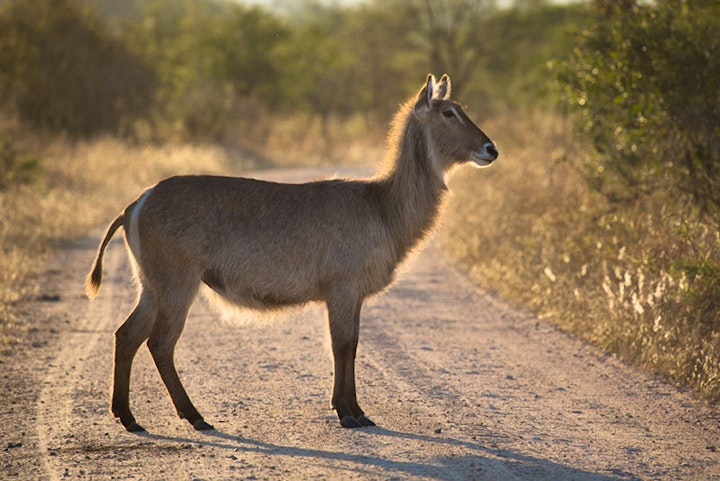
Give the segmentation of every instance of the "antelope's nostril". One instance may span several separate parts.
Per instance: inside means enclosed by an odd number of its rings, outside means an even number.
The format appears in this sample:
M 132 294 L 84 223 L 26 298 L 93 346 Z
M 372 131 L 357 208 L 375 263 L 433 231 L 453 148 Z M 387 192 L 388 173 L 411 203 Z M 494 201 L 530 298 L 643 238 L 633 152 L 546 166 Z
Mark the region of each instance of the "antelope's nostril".
M 495 159 L 496 158 L 497 158 L 499 154 L 497 148 L 492 143 L 488 143 L 484 145 L 486 152 Z

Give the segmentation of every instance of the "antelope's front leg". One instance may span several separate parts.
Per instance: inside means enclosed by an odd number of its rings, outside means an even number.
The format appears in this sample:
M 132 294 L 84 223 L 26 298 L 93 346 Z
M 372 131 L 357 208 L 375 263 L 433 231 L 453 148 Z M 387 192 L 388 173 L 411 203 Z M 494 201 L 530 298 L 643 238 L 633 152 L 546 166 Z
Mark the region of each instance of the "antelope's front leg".
M 359 334 L 359 325 L 360 313 L 363 299 L 355 296 L 338 294 L 329 297 L 327 302 L 334 363 L 334 385 L 332 399 L 332 404 L 338 415 L 342 427 L 353 428 L 376 425 L 365 416 L 357 401 L 355 378 L 355 360 Z

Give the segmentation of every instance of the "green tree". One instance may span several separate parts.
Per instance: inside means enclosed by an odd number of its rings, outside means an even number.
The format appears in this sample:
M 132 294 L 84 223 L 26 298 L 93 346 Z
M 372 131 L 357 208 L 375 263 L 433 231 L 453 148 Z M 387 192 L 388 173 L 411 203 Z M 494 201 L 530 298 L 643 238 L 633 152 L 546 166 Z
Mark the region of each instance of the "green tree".
M 276 16 L 258 7 L 244 7 L 237 5 L 231 8 L 231 14 L 222 27 L 224 29 L 215 38 L 219 45 L 219 51 L 224 54 L 226 61 L 220 64 L 219 77 L 232 80 L 235 92 L 242 96 L 257 96 L 273 108 L 282 103 L 282 93 L 278 88 L 282 67 L 279 62 L 276 51 L 280 45 L 288 41 L 289 33 L 284 23 Z
M 275 51 L 288 35 L 282 20 L 259 8 L 239 5 L 219 5 L 209 1 L 188 1 L 169 4 L 164 0 L 145 4 L 140 22 L 126 24 L 126 40 L 154 66 L 160 79 L 156 95 L 158 110 L 155 121 L 170 127 L 185 137 L 216 140 L 222 137 L 230 121 L 237 113 L 239 103 L 251 98 L 258 98 L 267 106 L 276 107 L 282 94 L 278 88 L 280 73 Z
M 359 77 L 356 72 L 357 58 L 351 44 L 342 35 L 351 17 L 343 9 L 332 7 L 317 11 L 313 18 L 294 26 L 291 40 L 282 47 L 283 82 L 280 89 L 286 94 L 290 106 L 318 115 L 324 123 L 334 116 L 344 117 L 357 110 L 359 106 L 357 95 L 359 88 Z
M 484 20 L 481 28 L 484 53 L 482 67 L 473 79 L 483 89 L 478 92 L 493 103 L 518 108 L 556 108 L 558 99 L 552 76 L 548 68 L 556 58 L 568 58 L 572 53 L 572 44 L 568 33 L 577 31 L 587 19 L 587 6 L 579 4 L 560 5 L 547 3 L 541 0 L 515 2 L 516 6 L 492 12 Z M 471 95 L 478 89 L 469 88 Z
M 125 49 L 124 45 L 111 36 L 100 19 L 81 3 L 73 0 L 9 0 L 0 10 L 0 97 L 21 119 L 32 127 L 64 131 L 72 135 L 91 135 L 99 132 L 128 133 L 131 129 L 132 121 L 143 114 L 150 105 L 155 78 L 152 69 Z
M 397 2 L 399 13 L 412 23 L 405 31 L 414 50 L 421 53 L 424 58 L 422 63 L 427 71 L 450 74 L 454 81 L 453 86 L 456 95 L 462 96 L 462 90 L 468 86 L 471 80 L 480 69 L 489 67 L 483 63 L 486 57 L 484 29 L 481 27 L 494 6 L 494 0 L 404 0 Z

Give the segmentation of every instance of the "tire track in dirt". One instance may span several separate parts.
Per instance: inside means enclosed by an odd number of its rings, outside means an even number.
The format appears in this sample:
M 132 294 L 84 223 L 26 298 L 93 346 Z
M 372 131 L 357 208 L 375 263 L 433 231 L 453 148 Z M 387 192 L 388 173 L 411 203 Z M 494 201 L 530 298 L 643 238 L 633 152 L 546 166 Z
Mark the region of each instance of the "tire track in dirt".
M 58 451 L 73 439 L 73 411 L 76 406 L 76 397 L 75 392 L 80 386 L 84 377 L 82 373 L 87 354 L 91 352 L 102 334 L 99 330 L 101 326 L 94 325 L 97 321 L 109 318 L 114 304 L 112 282 L 108 282 L 107 291 L 109 302 L 93 304 L 81 315 L 73 319 L 73 327 L 61 335 L 55 357 L 48 366 L 37 401 L 37 431 L 40 451 L 46 475 L 51 479 L 57 479 L 66 474 Z M 113 275 L 117 272 L 120 259 L 117 249 L 113 249 L 106 261 L 107 271 Z
M 76 455 L 84 449 L 91 451 L 93 442 L 87 439 L 89 433 L 98 434 L 93 430 L 87 430 L 88 426 L 103 429 L 117 429 L 98 420 L 108 420 L 107 382 L 112 360 L 112 342 L 114 329 L 121 319 L 117 318 L 127 312 L 133 300 L 132 290 L 129 285 L 129 268 L 121 239 L 116 239 L 111 245 L 105 258 L 105 277 L 103 285 L 103 302 L 90 303 L 83 299 L 81 293 L 81 276 L 76 273 L 74 281 L 55 288 L 60 298 L 72 300 L 73 312 L 63 312 L 71 318 L 69 327 L 62 332 L 53 357 L 47 368 L 36 403 L 38 444 L 47 479 L 58 479 L 85 473 L 92 474 L 83 469 Z M 96 241 L 94 237 L 82 240 L 70 253 L 75 254 L 79 250 L 89 253 L 93 251 Z M 51 308 L 67 311 L 70 306 L 61 303 Z M 53 261 L 64 265 L 67 256 Z M 78 267 L 78 262 L 71 262 L 72 267 Z M 87 266 L 93 258 L 88 257 Z
M 42 479 L 107 479 L 121 471 L 124 477 L 148 477 L 142 457 L 174 457 L 172 462 L 152 463 L 151 479 L 185 479 L 190 476 L 192 463 L 182 456 L 183 451 L 192 449 L 191 440 L 180 442 L 159 442 L 150 436 L 138 436 L 125 432 L 109 411 L 114 332 L 131 310 L 135 297 L 129 262 L 121 237 L 112 241 L 106 252 L 101 302 L 89 302 L 82 294 L 84 271 L 88 269 L 101 234 L 81 240 L 52 261 L 51 271 L 73 270 L 63 282 L 55 283 L 50 290 L 62 300 L 56 304 L 46 305 L 44 316 L 53 319 L 69 318 L 52 353 L 40 385 L 35 408 L 38 451 L 43 467 Z M 177 420 L 146 348 L 142 346 L 135 360 L 132 381 L 137 412 L 148 418 L 156 414 Z M 177 437 L 182 431 L 180 422 L 169 434 Z

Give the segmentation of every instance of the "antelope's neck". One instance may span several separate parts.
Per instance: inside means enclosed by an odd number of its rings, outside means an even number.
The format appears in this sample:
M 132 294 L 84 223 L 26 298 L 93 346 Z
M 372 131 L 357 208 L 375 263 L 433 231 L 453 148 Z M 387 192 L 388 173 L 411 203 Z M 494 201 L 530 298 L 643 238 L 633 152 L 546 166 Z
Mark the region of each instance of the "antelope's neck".
M 443 178 L 435 171 L 420 125 L 415 125 L 410 119 L 397 142 L 393 167 L 382 181 L 384 211 L 388 230 L 393 242 L 398 262 L 402 260 L 431 230 L 438 216 L 444 195 L 447 190 Z

